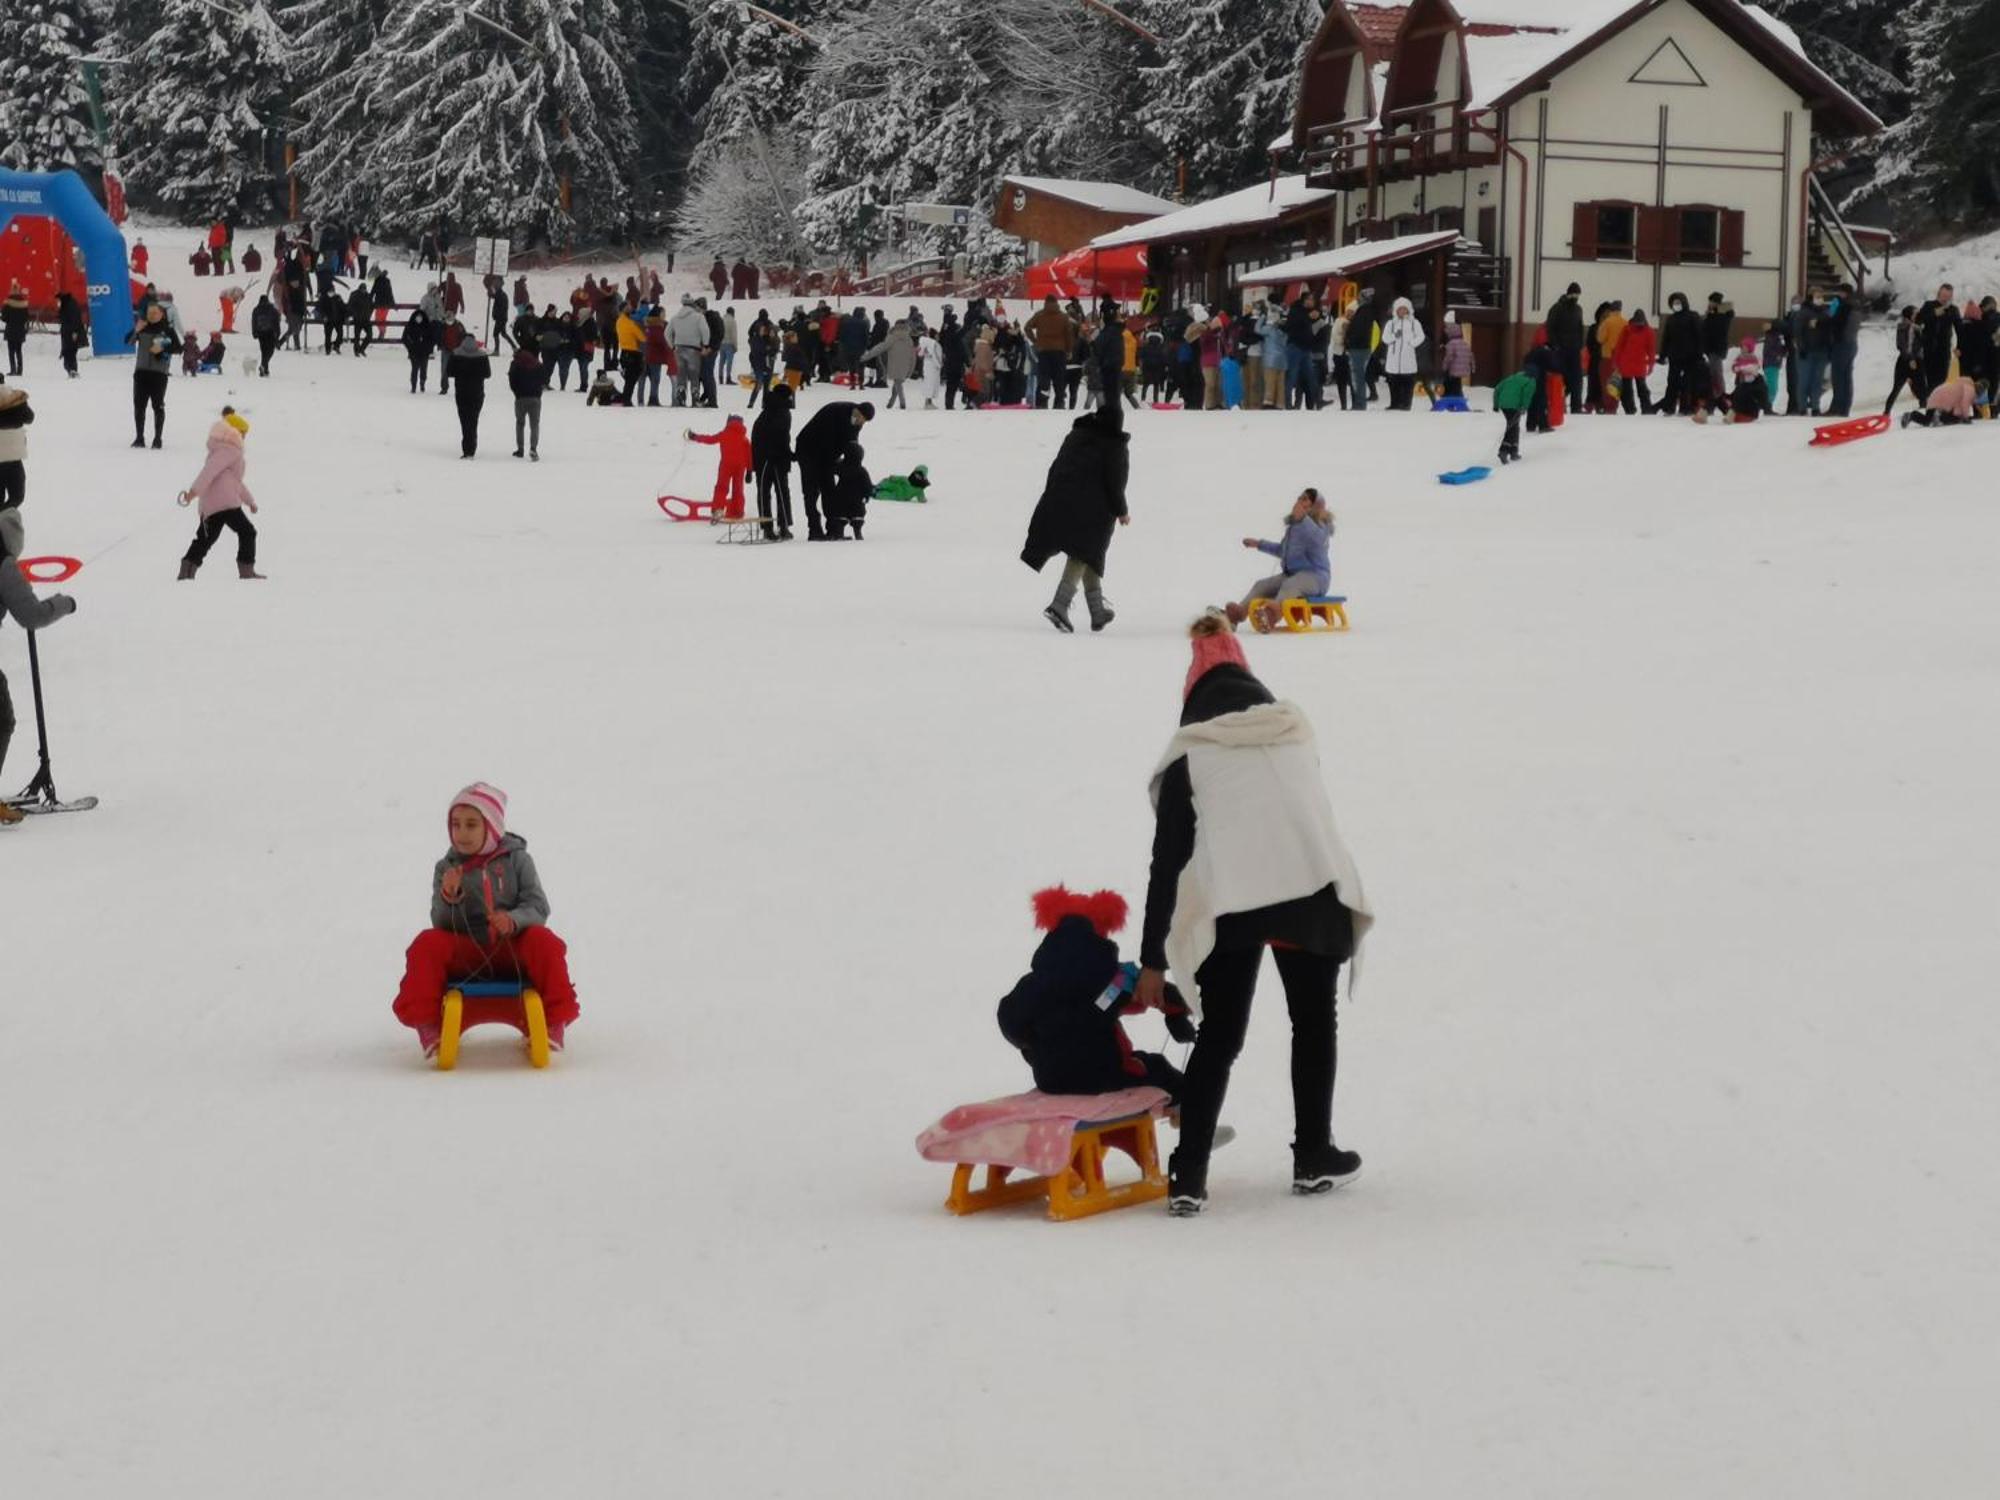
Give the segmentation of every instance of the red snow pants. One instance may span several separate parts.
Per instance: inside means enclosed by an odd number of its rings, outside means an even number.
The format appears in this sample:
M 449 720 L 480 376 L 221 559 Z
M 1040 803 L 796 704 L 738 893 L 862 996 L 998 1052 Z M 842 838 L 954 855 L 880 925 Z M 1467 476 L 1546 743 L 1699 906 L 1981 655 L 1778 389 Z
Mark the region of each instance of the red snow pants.
M 579 1016 L 579 1007 L 567 967 L 565 942 L 544 925 L 529 926 L 487 949 L 466 935 L 433 928 L 422 932 L 407 949 L 405 976 L 392 1010 L 407 1027 L 435 1030 L 441 1024 L 443 995 L 453 979 L 476 975 L 479 979 L 522 979 L 541 994 L 550 1028 L 565 1027 Z
M 733 519 L 741 519 L 745 513 L 746 495 L 743 472 L 738 471 L 731 473 L 719 473 L 714 486 L 712 500 L 715 512 Z

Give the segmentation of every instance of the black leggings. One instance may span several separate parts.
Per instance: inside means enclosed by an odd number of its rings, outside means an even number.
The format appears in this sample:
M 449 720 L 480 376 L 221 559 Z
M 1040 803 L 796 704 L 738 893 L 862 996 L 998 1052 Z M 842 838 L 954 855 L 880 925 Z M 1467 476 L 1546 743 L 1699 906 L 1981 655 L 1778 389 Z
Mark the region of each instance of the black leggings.
M 1243 1044 L 1264 947 L 1213 951 L 1195 976 L 1203 1017 L 1181 1090 L 1182 1126 L 1174 1163 L 1179 1182 L 1204 1188 L 1208 1161 L 1231 1070 Z M 1295 1149 L 1323 1148 L 1331 1143 L 1331 1112 L 1337 1062 L 1335 988 L 1340 960 L 1295 949 L 1276 947 L 1273 951 L 1292 1021 L 1291 1075 L 1295 1123 Z
M 790 487 L 790 462 L 779 463 L 774 461 L 768 463 L 757 471 L 757 506 L 760 517 L 784 531 L 790 531 L 792 524 L 792 511 Z
M 17 460 L 0 463 L 0 509 L 17 507 L 23 504 L 25 499 L 25 463 Z
M 169 375 L 162 371 L 135 371 L 133 385 L 135 436 L 143 440 L 146 412 L 149 406 L 153 414 L 154 437 L 156 441 L 162 436 L 164 421 L 164 399 Z
M 257 534 L 255 527 L 239 507 L 216 512 L 202 520 L 183 560 L 197 566 L 201 564 L 226 527 L 237 535 L 237 560 L 239 565 L 254 566 Z

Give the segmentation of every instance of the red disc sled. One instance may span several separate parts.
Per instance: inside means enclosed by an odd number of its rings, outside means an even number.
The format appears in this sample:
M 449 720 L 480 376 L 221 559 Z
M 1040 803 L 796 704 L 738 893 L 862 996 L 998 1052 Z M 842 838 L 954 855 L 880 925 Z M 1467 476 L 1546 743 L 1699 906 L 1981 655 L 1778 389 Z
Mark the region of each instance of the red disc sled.
M 23 576 L 31 582 L 45 585 L 65 582 L 74 577 L 80 570 L 83 564 L 79 559 L 57 556 L 19 559 L 17 564 Z
M 680 522 L 708 521 L 712 519 L 715 503 L 711 500 L 701 500 L 669 495 L 660 495 L 656 501 L 669 520 Z
M 1815 427 L 1809 446 L 1830 446 L 1843 444 L 1887 431 L 1893 425 L 1890 415 L 1879 414 Z

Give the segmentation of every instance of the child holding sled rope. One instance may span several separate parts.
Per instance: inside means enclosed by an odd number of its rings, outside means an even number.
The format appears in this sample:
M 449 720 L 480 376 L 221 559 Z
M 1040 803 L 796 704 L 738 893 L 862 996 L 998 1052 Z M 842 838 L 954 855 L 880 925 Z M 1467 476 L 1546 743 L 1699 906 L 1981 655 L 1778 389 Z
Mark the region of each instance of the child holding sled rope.
M 456 981 L 484 978 L 518 978 L 538 991 L 544 1003 L 550 1047 L 560 1050 L 565 1029 L 580 1013 L 567 965 L 565 945 L 546 925 L 550 907 L 523 837 L 505 830 L 507 795 L 487 783 L 476 782 L 459 791 L 448 808 L 449 851 L 434 867 L 431 925 L 407 949 L 405 975 L 392 1009 L 399 1020 L 416 1030 L 427 1056 L 435 1053 L 441 1032 L 443 994 Z
M 191 581 L 225 527 L 234 531 L 238 540 L 238 569 L 241 580 L 261 580 L 266 576 L 256 572 L 257 529 L 243 511 L 257 512 L 257 503 L 244 482 L 245 462 L 244 444 L 249 428 L 249 422 L 228 405 L 208 436 L 208 457 L 199 475 L 179 497 L 179 504 L 198 504 L 199 528 L 180 563 L 178 581 Z

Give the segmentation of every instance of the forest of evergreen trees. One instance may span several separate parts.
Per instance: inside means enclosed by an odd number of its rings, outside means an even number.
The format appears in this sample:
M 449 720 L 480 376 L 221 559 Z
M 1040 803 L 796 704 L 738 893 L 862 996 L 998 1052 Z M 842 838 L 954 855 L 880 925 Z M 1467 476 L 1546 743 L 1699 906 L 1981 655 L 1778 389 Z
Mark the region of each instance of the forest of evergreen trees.
M 1320 19 L 1320 0 L 1117 0 L 1114 15 L 1086 0 L 553 0 L 13 0 L 0 10 L 0 163 L 33 169 L 101 164 L 80 58 L 99 55 L 112 144 L 134 202 L 185 219 L 282 217 L 290 148 L 304 215 L 339 217 L 393 240 L 444 217 L 462 233 L 504 232 L 525 243 L 576 244 L 674 237 L 688 248 L 827 262 L 878 249 L 898 236 L 895 206 L 913 200 L 986 206 L 1005 172 L 1109 179 L 1192 198 L 1243 185 L 1265 170 L 1264 146 L 1288 124 L 1300 52 Z M 1765 0 L 1823 66 L 1892 124 L 1883 138 L 1858 144 L 1835 181 L 1850 203 L 1909 232 L 1990 223 L 2000 212 L 1999 0 Z

